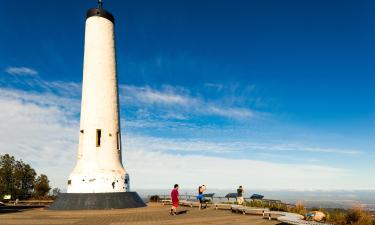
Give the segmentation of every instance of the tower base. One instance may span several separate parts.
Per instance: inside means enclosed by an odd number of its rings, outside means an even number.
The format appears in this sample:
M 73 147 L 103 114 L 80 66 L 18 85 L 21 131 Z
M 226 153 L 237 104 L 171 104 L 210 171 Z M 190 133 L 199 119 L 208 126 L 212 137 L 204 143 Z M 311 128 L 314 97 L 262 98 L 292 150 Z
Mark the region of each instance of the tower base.
M 51 210 L 92 210 L 115 209 L 132 208 L 145 207 L 146 205 L 144 202 L 136 192 L 115 192 L 111 193 L 63 193 L 59 194 L 57 198 L 54 202 L 49 208 Z

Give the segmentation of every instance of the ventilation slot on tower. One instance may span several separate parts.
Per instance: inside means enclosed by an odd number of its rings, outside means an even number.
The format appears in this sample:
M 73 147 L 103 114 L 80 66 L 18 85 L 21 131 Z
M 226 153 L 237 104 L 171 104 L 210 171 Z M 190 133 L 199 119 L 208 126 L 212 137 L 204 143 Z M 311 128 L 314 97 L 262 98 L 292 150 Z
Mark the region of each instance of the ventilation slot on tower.
M 101 129 L 97 129 L 96 132 L 96 147 L 100 147 L 101 143 Z
M 116 137 L 117 135 L 117 150 L 120 150 L 121 143 L 120 138 L 120 134 L 118 131 Z

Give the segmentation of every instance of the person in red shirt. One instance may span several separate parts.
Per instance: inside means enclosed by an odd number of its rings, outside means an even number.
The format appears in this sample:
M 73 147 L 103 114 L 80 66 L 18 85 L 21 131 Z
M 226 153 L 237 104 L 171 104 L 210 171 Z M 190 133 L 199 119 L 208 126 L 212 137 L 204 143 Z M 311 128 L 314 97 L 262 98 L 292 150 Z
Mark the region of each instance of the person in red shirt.
M 179 187 L 177 183 L 176 185 L 175 183 L 174 188 L 171 192 L 172 207 L 170 211 L 171 216 L 172 215 L 176 215 L 178 204 L 179 206 L 179 194 L 178 189 Z

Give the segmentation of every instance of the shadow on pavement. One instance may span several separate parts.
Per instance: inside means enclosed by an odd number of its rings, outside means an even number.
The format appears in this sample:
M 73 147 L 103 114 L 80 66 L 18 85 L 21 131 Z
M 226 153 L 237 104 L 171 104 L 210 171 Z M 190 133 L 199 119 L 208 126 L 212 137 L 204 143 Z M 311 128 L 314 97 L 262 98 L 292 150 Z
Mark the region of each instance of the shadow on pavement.
M 179 211 L 175 214 L 179 215 L 182 214 L 186 214 L 188 211 L 189 210 L 185 210 L 181 211 Z
M 21 212 L 21 210 L 13 209 L 1 209 L 0 207 L 0 214 L 12 213 Z
M 21 212 L 25 210 L 39 208 L 43 208 L 46 206 L 1 206 L 0 209 L 0 214 L 13 213 Z

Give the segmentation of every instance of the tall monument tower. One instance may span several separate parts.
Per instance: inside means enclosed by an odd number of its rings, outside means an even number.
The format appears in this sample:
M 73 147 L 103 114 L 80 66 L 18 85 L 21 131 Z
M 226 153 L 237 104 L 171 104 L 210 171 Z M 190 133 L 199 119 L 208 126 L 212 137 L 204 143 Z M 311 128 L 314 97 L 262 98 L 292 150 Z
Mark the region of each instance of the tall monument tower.
M 108 12 L 103 9 L 100 3 L 98 8 L 90 9 L 87 14 L 85 36 L 84 61 L 83 71 L 82 94 L 80 126 L 78 153 L 78 160 L 76 166 L 69 177 L 67 193 L 122 192 L 128 190 L 129 181 L 126 177 L 126 173 L 121 161 L 121 142 L 119 114 L 118 87 L 117 81 L 115 49 L 114 24 L 114 17 Z
M 81 111 L 79 139 L 78 153 L 76 166 L 69 176 L 67 184 L 67 193 L 60 195 L 50 209 L 95 209 L 118 208 L 140 207 L 145 205 L 136 192 L 130 192 L 130 179 L 122 164 L 121 153 L 122 149 L 119 110 L 118 84 L 117 80 L 114 26 L 115 21 L 112 14 L 103 9 L 103 2 L 99 0 L 97 8 L 88 9 L 86 16 L 86 22 L 84 56 Z

